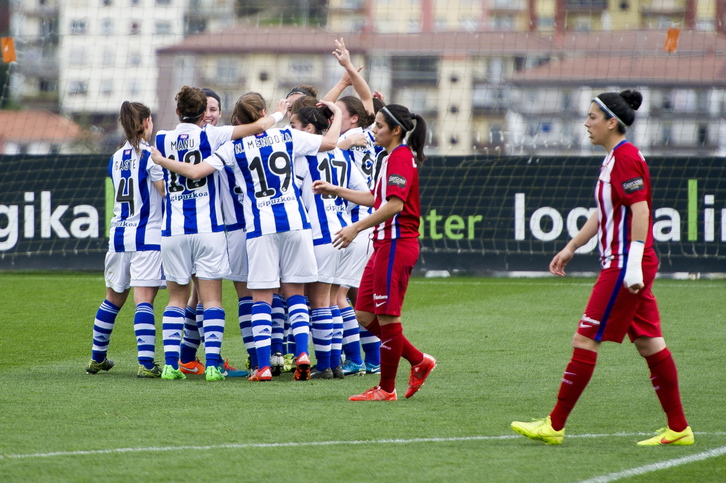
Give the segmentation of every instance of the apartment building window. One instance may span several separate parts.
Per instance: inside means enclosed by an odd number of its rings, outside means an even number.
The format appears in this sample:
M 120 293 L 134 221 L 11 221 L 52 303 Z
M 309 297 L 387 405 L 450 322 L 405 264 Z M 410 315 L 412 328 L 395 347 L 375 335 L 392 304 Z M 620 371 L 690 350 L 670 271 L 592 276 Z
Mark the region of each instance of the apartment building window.
M 221 83 L 228 84 L 233 84 L 238 82 L 237 64 L 236 59 L 232 58 L 220 58 L 217 62 L 217 81 Z
M 88 90 L 88 81 L 69 81 L 68 88 L 68 95 L 86 95 Z
M 499 124 L 491 124 L 489 132 L 489 138 L 490 144 L 495 145 L 500 145 L 504 143 L 503 125 Z
M 672 123 L 662 123 L 660 127 L 658 138 L 660 144 L 667 145 L 671 145 L 672 135 Z
M 172 25 L 170 21 L 166 20 L 155 20 L 155 33 L 159 35 L 167 35 L 172 33 Z
M 76 35 L 82 35 L 87 33 L 88 25 L 88 21 L 85 18 L 81 19 L 71 19 L 71 34 Z
M 141 32 L 141 21 L 139 20 L 132 20 L 130 24 L 130 34 L 134 35 L 142 33 Z
M 112 0 L 102 0 L 102 6 L 104 7 L 108 7 L 112 5 Z
M 103 53 L 102 60 L 102 67 L 110 67 L 114 65 L 116 56 L 116 50 L 112 48 L 106 48 Z
M 171 0 L 156 0 L 156 5 L 159 6 L 170 6 L 171 4 Z
M 409 19 L 407 23 L 407 32 L 409 33 L 413 33 L 420 32 L 421 30 L 421 25 L 419 20 L 417 19 Z
M 70 50 L 69 57 L 69 62 L 70 66 L 75 67 L 84 67 L 87 63 L 87 57 L 85 49 L 81 47 L 75 47 Z
M 709 141 L 708 136 L 708 124 L 699 124 L 696 129 L 696 144 L 699 146 L 707 146 Z
M 131 67 L 137 67 L 141 65 L 141 54 L 138 52 L 130 52 L 128 58 L 128 65 Z
M 396 57 L 392 59 L 392 79 L 394 83 L 407 84 L 437 84 L 439 75 L 438 72 L 438 57 Z
M 100 92 L 100 94 L 107 97 L 111 95 L 113 91 L 113 80 L 109 79 L 105 79 L 101 81 Z
M 38 82 L 38 90 L 41 92 L 53 92 L 57 91 L 58 86 L 57 85 L 57 81 L 48 79 L 44 79 L 40 78 Z
M 510 15 L 492 15 L 490 18 L 490 27 L 495 29 L 502 30 L 513 30 L 515 26 L 515 18 Z
M 459 26 L 462 31 L 474 31 L 478 30 L 479 26 L 479 19 L 476 17 L 466 17 L 459 20 Z
M 301 57 L 299 58 L 293 58 L 290 62 L 290 69 L 292 77 L 304 81 L 310 80 L 314 72 L 313 65 L 313 61 L 311 58 Z
M 101 31 L 103 35 L 112 35 L 114 32 L 114 25 L 113 20 L 109 18 L 106 18 L 102 20 L 101 25 Z

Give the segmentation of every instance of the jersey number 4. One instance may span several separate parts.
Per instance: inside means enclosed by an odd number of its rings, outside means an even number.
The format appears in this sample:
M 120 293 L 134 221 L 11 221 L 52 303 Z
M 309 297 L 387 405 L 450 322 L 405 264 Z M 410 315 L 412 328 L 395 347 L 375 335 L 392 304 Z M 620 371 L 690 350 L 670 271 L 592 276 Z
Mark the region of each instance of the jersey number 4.
M 134 179 L 132 178 L 120 178 L 115 200 L 119 203 L 127 203 L 129 211 L 129 216 L 133 216 L 135 214 Z

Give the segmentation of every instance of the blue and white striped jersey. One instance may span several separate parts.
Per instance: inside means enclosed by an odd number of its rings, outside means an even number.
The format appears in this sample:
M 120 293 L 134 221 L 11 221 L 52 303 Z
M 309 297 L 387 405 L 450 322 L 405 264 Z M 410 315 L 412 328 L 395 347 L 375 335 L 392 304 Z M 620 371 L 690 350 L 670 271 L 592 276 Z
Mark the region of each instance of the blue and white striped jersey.
M 224 220 L 219 193 L 219 181 L 216 173 L 199 180 L 191 180 L 164 169 L 164 177 L 167 187 L 162 233 L 162 236 L 218 232 L 224 231 Z M 203 129 L 192 123 L 180 123 L 173 131 L 159 131 L 156 137 L 156 145 L 163 156 L 182 162 L 196 164 L 208 157 L 223 144 L 231 139 L 233 126 L 216 127 L 206 124 Z
M 323 137 L 285 127 L 280 129 L 274 128 L 254 136 L 249 136 L 225 145 L 214 154 L 225 164 L 234 167 L 236 183 L 243 191 L 244 216 L 247 238 L 254 238 L 263 235 L 310 228 L 305 209 L 300 198 L 300 191 L 294 180 L 293 160 L 298 156 L 304 156 L 317 154 Z M 206 159 L 210 164 L 215 165 L 214 159 Z
M 227 231 L 245 230 L 243 195 L 243 191 L 236 184 L 234 172 L 233 168 L 225 165 L 223 170 L 218 171 L 214 174 L 218 176 L 220 189 L 219 193 L 222 205 L 225 227 Z
M 162 198 L 152 182 L 163 180 L 163 172 L 161 167 L 152 162 L 150 156 L 151 151 L 149 145 L 143 141 L 140 145 L 140 154 L 136 152 L 131 144 L 127 141 L 124 146 L 111 157 L 108 168 L 108 173 L 113 183 L 114 195 L 113 217 L 110 222 L 109 241 L 109 251 L 122 252 L 160 250 L 162 211 Z
M 331 244 L 335 235 L 343 227 L 352 223 L 344 199 L 330 195 L 314 194 L 312 190 L 312 183 L 317 180 L 322 180 L 340 186 L 356 190 L 369 190 L 366 181 L 358 169 L 354 166 L 352 158 L 348 153 L 336 148 L 332 151 L 309 156 L 294 158 L 295 175 L 301 182 L 302 199 L 312 226 L 314 245 Z
M 374 136 L 370 130 L 359 127 L 355 127 L 350 129 L 341 135 L 339 140 L 342 140 L 354 134 L 362 133 L 366 138 L 367 146 L 354 146 L 344 151 L 351 156 L 356 166 L 364 177 L 370 191 L 375 186 L 375 178 L 378 172 L 377 165 L 380 165 L 379 153 L 383 152 L 383 148 L 376 146 Z M 355 222 L 368 216 L 372 213 L 373 209 L 369 207 L 361 206 L 352 203 L 348 203 L 352 221 Z

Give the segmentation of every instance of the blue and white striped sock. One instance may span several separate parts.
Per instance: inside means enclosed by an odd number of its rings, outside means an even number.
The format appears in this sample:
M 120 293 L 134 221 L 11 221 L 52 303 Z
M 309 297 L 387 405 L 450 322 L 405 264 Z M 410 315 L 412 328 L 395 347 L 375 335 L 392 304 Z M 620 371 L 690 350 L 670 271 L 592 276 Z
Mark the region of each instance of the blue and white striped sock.
M 333 304 L 330 308 L 332 317 L 333 326 L 333 330 L 331 342 L 330 363 L 331 367 L 336 367 L 341 365 L 341 356 L 344 327 L 343 319 L 338 306 Z
M 303 352 L 308 353 L 308 349 L 310 330 L 310 314 L 307 302 L 305 297 L 301 295 L 295 295 L 288 298 L 287 302 L 288 312 L 288 317 L 294 341 L 294 347 L 293 349 L 295 357 L 299 357 Z
M 116 306 L 107 300 L 104 300 L 97 311 L 93 328 L 93 337 L 92 356 L 95 362 L 102 362 L 106 357 L 111 336 L 120 307 Z
M 360 326 L 357 321 L 355 311 L 352 307 L 349 306 L 344 308 L 340 311 L 343 319 L 343 334 L 342 347 L 347 359 L 359 365 L 362 364 L 361 348 L 360 343 Z
M 252 325 L 251 320 L 253 301 L 252 297 L 243 297 L 238 299 L 238 312 L 240 332 L 241 334 L 244 346 L 250 358 L 250 367 L 253 369 L 258 367 L 257 361 L 257 357 L 252 329 Z
M 154 364 L 156 333 L 154 310 L 152 305 L 148 303 L 141 303 L 136 306 L 136 310 L 134 318 L 134 330 L 136 339 L 139 363 L 148 369 L 153 368 Z
M 271 353 L 279 352 L 283 352 L 284 327 L 285 317 L 285 308 L 284 301 L 281 295 L 277 294 L 273 294 L 272 309 L 271 318 L 272 316 L 272 328 Z
M 365 362 L 371 365 L 380 365 L 380 347 L 381 343 L 379 338 L 374 335 L 361 326 L 360 331 L 360 340 L 362 348 L 365 354 Z
M 220 354 L 225 326 L 225 312 L 223 308 L 219 307 L 211 307 L 204 310 L 204 341 L 206 361 L 206 366 L 219 366 L 221 362 Z
M 272 324 L 271 315 L 271 305 L 265 302 L 255 302 L 252 307 L 252 314 L 251 316 L 252 328 L 257 356 L 258 368 L 270 367 L 270 360 L 271 328 Z
M 204 306 L 198 302 L 196 310 L 196 320 L 197 330 L 198 330 L 201 343 L 204 343 Z
M 165 359 L 165 364 L 170 366 L 175 369 L 178 369 L 180 346 L 184 327 L 185 313 L 184 309 L 180 307 L 167 306 L 163 314 L 162 327 L 162 331 Z
M 185 318 L 183 339 L 181 343 L 180 354 L 181 363 L 187 363 L 195 360 L 196 358 L 197 350 L 201 342 L 200 334 L 197 325 L 196 315 L 196 310 L 188 305 L 185 310 Z
M 331 362 L 330 357 L 333 332 L 333 322 L 330 307 L 324 308 L 313 309 L 311 318 L 312 326 L 312 336 L 316 359 L 316 366 L 319 371 L 329 368 Z

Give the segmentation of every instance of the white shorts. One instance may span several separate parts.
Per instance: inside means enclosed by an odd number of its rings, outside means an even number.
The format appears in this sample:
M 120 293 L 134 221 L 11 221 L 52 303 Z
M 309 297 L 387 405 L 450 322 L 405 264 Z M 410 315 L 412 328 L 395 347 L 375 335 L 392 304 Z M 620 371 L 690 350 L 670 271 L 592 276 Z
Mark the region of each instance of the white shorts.
M 355 261 L 353 257 L 356 252 L 357 246 L 360 243 L 368 244 L 368 240 L 363 240 L 359 241 L 357 238 L 344 249 L 339 250 L 340 254 L 340 261 L 334 282 L 333 283 L 337 285 L 343 285 L 352 281 L 350 275 Z
M 161 252 L 164 270 L 167 280 L 175 282 L 181 285 L 186 285 L 190 282 L 192 274 L 196 274 L 197 278 L 215 280 L 227 277 L 229 273 L 229 262 L 227 252 L 226 236 L 224 232 L 211 233 L 176 235 L 161 238 Z
M 312 233 L 311 229 L 306 229 L 265 235 L 247 240 L 248 268 L 248 289 L 263 289 L 278 288 L 281 281 L 285 283 L 309 283 L 317 281 L 318 277 L 312 239 Z
M 339 250 L 331 244 L 314 245 L 314 250 L 318 273 L 318 277 L 317 281 L 323 283 L 332 284 L 336 283 L 336 276 L 339 272 L 343 253 L 346 250 Z
M 347 275 L 342 276 L 339 280 L 340 285 L 350 288 L 355 288 L 359 287 L 363 272 L 368 261 L 373 252 L 372 243 L 369 237 L 373 227 L 359 233 L 355 240 L 355 246 L 351 254 Z
M 105 259 L 105 267 L 104 274 L 107 287 L 118 293 L 122 293 L 132 287 L 164 287 L 165 283 L 162 265 L 161 253 L 157 250 L 150 251 L 118 252 L 107 252 Z
M 248 266 L 246 242 L 246 235 L 245 231 L 241 229 L 227 232 L 227 247 L 230 270 L 230 274 L 224 278 L 237 282 L 247 282 L 248 276 Z

